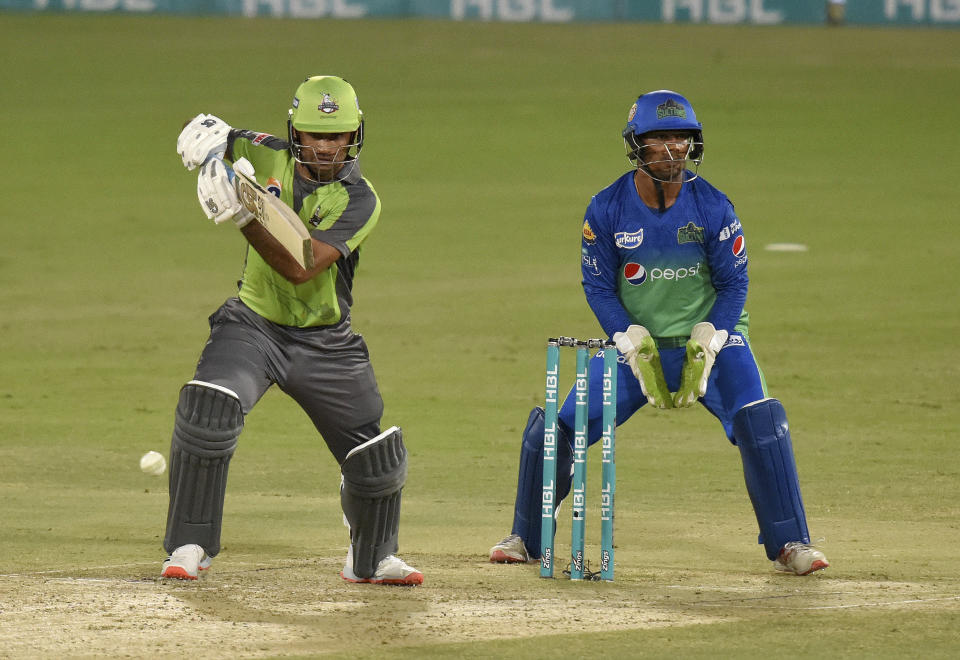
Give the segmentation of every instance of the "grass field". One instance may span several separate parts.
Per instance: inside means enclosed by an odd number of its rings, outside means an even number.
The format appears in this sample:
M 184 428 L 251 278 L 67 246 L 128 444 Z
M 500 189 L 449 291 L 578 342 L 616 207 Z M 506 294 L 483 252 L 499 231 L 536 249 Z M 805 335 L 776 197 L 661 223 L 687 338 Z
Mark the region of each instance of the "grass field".
M 427 22 L 356 22 L 3 15 L 0 20 L 5 161 L 0 271 L 0 654 L 12 657 L 566 657 L 954 657 L 960 648 L 960 467 L 960 381 L 956 185 L 960 96 L 960 32 L 944 30 L 601 25 L 570 26 Z M 588 198 L 626 169 L 619 133 L 637 93 L 667 87 L 689 96 L 706 128 L 705 176 L 733 198 L 749 239 L 751 338 L 771 390 L 788 410 L 812 534 L 833 563 L 829 570 L 803 580 L 773 573 L 759 546 L 737 455 L 706 411 L 641 412 L 618 432 L 617 581 L 611 584 L 540 580 L 535 566 L 491 566 L 486 550 L 510 529 L 520 430 L 543 393 L 543 339 L 556 333 L 593 337 L 599 331 L 579 289 L 579 227 Z M 250 415 L 230 472 L 222 555 L 196 585 L 158 581 L 166 504 L 165 479 L 142 475 L 136 461 L 150 448 L 166 453 L 179 386 L 189 379 L 207 333 L 206 316 L 234 291 L 243 255 L 243 238 L 232 227 L 209 224 L 196 206 L 194 175 L 183 170 L 173 148 L 182 121 L 204 110 L 241 126 L 282 133 L 291 92 L 305 75 L 337 72 L 355 83 L 368 119 L 364 168 L 384 200 L 384 216 L 366 247 L 356 288 L 355 325 L 367 338 L 386 404 L 385 423 L 402 425 L 412 460 L 404 499 L 401 554 L 427 575 L 422 588 L 394 589 L 347 585 L 337 575 L 345 550 L 336 465 L 296 404 L 272 390 Z M 804 242 L 806 253 L 764 252 L 773 242 Z M 598 517 L 592 509 L 587 556 L 598 557 Z M 567 549 L 569 518 L 562 517 L 557 551 Z

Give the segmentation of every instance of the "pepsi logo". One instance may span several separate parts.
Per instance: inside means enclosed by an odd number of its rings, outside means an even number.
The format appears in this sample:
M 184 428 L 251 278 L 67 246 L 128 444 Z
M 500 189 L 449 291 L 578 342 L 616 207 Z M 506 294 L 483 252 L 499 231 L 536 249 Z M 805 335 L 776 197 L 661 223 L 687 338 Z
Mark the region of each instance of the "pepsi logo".
M 647 278 L 647 273 L 644 267 L 640 264 L 632 262 L 628 262 L 624 267 L 623 274 L 628 283 L 635 286 L 639 286 L 645 282 Z
M 743 256 L 745 253 L 745 240 L 743 235 L 737 236 L 732 244 L 731 248 L 733 255 L 738 258 Z

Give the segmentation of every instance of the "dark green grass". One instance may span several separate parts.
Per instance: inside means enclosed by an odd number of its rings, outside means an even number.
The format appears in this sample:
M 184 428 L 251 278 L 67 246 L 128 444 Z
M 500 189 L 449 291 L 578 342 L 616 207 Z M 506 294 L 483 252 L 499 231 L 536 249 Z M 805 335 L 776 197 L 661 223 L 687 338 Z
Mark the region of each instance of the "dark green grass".
M 619 135 L 632 99 L 642 91 L 671 87 L 689 96 L 706 128 L 705 177 L 731 195 L 746 229 L 751 271 L 751 338 L 771 390 L 788 408 L 812 532 L 829 553 L 835 574 L 851 578 L 957 582 L 960 371 L 956 210 L 960 35 L 952 31 L 627 25 L 546 26 L 416 21 L 355 22 L 3 15 L 0 27 L 7 189 L 0 202 L 5 232 L 0 247 L 0 521 L 0 573 L 15 573 L 159 560 L 166 501 L 163 480 L 147 478 L 135 466 L 142 452 L 167 446 L 178 388 L 189 378 L 206 335 L 206 315 L 235 290 L 244 244 L 233 227 L 213 227 L 196 207 L 194 175 L 183 170 L 173 148 L 182 121 L 204 110 L 238 125 L 282 134 L 291 91 L 309 73 L 339 73 L 355 83 L 368 119 L 364 166 L 385 202 L 381 224 L 366 246 L 356 289 L 355 324 L 368 340 L 386 404 L 385 423 L 404 426 L 412 460 L 404 507 L 403 552 L 410 558 L 449 555 L 479 558 L 510 527 L 519 434 L 530 408 L 542 398 L 543 340 L 550 334 L 594 335 L 599 332 L 579 288 L 578 245 L 582 212 L 591 195 L 626 170 Z M 762 562 L 735 451 L 704 411 L 662 414 L 644 410 L 619 433 L 618 539 L 621 565 L 703 566 L 734 571 Z M 335 466 L 303 414 L 278 392 L 270 392 L 251 415 L 231 472 L 224 546 L 253 557 L 342 553 Z M 794 655 L 832 656 L 937 655 L 955 641 L 956 611 L 926 611 L 904 630 L 889 611 L 813 615 L 806 621 L 759 616 L 765 630 L 755 643 L 757 656 L 788 647 Z M 654 656 L 755 655 L 737 645 L 756 632 L 749 621 L 660 633 L 651 631 L 429 649 L 452 655 L 540 655 L 541 643 L 580 654 L 602 643 L 640 645 Z M 770 242 L 805 242 L 806 254 L 765 253 Z

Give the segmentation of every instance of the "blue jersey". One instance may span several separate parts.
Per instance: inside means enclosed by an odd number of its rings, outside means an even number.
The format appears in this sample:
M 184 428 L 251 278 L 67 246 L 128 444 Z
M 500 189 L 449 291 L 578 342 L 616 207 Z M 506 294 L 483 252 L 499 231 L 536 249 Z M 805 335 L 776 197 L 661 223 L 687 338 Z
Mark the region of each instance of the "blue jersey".
M 746 246 L 742 227 L 728 198 L 702 178 L 684 184 L 676 201 L 669 209 L 660 212 L 645 205 L 637 192 L 631 170 L 592 198 L 585 215 L 582 236 L 582 282 L 588 303 L 608 336 L 633 324 L 643 325 L 655 338 L 688 337 L 694 324 L 708 320 L 718 329 L 746 333 L 749 318 L 744 308 L 748 286 Z

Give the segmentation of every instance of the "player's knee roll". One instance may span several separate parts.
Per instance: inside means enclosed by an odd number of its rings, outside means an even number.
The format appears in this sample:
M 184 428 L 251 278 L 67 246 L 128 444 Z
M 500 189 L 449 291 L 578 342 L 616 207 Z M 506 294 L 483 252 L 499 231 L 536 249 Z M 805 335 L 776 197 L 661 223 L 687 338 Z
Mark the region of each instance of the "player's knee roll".
M 353 551 L 354 573 L 360 577 L 372 577 L 381 559 L 397 551 L 401 492 L 406 479 L 407 469 L 407 453 L 402 440 L 402 431 L 397 427 L 392 427 L 372 440 L 350 451 L 341 466 L 342 479 L 341 502 L 344 514 L 350 526 Z
M 789 442 L 789 429 L 785 410 L 780 401 L 774 398 L 766 398 L 746 405 L 735 413 L 733 419 L 734 436 L 740 445 L 741 440 L 754 444 L 763 440 L 776 441 L 786 436 Z
M 241 404 L 237 395 L 225 388 L 198 381 L 191 381 L 182 388 L 176 412 L 174 432 L 174 444 L 190 454 L 211 458 L 233 453 L 243 424 L 243 416 Z

